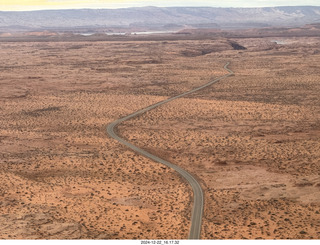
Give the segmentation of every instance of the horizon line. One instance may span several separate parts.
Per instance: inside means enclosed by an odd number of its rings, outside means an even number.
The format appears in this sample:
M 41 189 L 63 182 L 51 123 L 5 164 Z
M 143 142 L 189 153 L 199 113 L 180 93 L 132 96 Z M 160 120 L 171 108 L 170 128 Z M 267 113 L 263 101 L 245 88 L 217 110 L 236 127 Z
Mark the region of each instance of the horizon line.
M 283 5 L 267 6 L 247 7 L 238 7 L 240 6 L 234 7 L 229 7 L 209 6 L 191 6 L 185 5 L 169 6 L 165 6 L 147 5 L 145 6 L 140 6 L 120 7 L 114 7 L 116 8 L 108 7 L 85 7 L 65 8 L 42 8 L 38 8 L 27 10 L 1 10 L 0 8 L 0 12 L 25 12 L 46 11 L 53 11 L 74 10 L 108 10 L 127 9 L 131 9 L 136 8 L 134 9 L 143 8 L 217 8 L 226 9 L 230 8 L 235 9 L 255 9 L 268 8 L 289 7 L 320 7 L 320 5 Z

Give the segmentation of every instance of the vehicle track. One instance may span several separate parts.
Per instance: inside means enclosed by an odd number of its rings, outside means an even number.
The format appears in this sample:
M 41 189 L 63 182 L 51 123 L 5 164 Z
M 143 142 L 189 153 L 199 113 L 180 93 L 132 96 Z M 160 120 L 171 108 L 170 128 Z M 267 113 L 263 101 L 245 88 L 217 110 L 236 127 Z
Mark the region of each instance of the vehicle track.
M 134 151 L 142 155 L 155 161 L 165 165 L 173 169 L 179 173 L 183 177 L 184 177 L 191 186 L 193 191 L 193 207 L 191 217 L 191 225 L 189 233 L 189 239 L 200 239 L 202 219 L 204 201 L 202 188 L 195 178 L 188 172 L 178 166 L 173 164 L 142 149 L 130 143 L 116 134 L 115 129 L 120 123 L 138 116 L 159 106 L 167 103 L 174 100 L 188 95 L 192 93 L 196 92 L 209 86 L 221 80 L 234 74 L 234 72 L 228 68 L 229 62 L 223 68 L 228 71 L 228 74 L 220 77 L 206 84 L 176 96 L 169 98 L 165 100 L 152 105 L 133 113 L 125 117 L 119 119 L 111 123 L 107 127 L 107 132 L 109 136 L 115 139 L 126 146 L 130 148 Z

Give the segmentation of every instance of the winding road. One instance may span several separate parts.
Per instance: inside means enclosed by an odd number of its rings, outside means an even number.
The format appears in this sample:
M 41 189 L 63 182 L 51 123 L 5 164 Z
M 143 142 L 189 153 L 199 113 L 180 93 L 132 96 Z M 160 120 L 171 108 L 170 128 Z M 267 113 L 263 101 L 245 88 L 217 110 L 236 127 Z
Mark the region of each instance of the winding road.
M 228 71 L 228 74 L 220 77 L 206 84 L 176 96 L 169 98 L 165 100 L 152 105 L 133 113 L 125 117 L 119 119 L 111 123 L 107 127 L 107 132 L 110 136 L 126 146 L 130 148 L 134 151 L 142 155 L 155 161 L 165 165 L 173 169 L 178 172 L 181 176 L 185 178 L 191 186 L 193 191 L 193 206 L 191 218 L 191 225 L 189 233 L 189 239 L 200 239 L 203 209 L 204 204 L 203 193 L 202 189 L 200 185 L 194 177 L 188 172 L 178 166 L 173 164 L 150 153 L 130 143 L 116 134 L 115 129 L 116 126 L 125 121 L 131 119 L 140 115 L 159 106 L 174 100 L 188 95 L 192 93 L 196 92 L 209 86 L 221 80 L 234 74 L 234 72 L 228 68 L 229 62 L 223 68 Z

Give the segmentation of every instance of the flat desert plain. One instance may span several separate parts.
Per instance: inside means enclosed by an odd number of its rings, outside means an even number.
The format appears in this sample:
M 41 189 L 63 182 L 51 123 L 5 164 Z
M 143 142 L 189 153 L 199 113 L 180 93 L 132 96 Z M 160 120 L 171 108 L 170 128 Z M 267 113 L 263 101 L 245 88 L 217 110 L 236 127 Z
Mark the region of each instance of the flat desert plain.
M 172 170 L 135 153 L 108 136 L 106 132 L 106 125 L 122 117 L 160 101 L 199 86 L 228 73 L 222 67 L 228 62 L 235 75 L 224 79 L 208 88 L 161 106 L 138 117 L 123 123 L 117 128 L 118 133 L 129 141 L 189 171 L 201 184 L 205 198 L 201 239 L 320 239 L 320 47 L 320 38 L 280 38 L 177 40 L 140 41 L 136 40 L 84 42 L 0 42 L 0 48 L 0 104 L 0 239 L 186 239 L 189 232 L 193 195 L 188 183 Z

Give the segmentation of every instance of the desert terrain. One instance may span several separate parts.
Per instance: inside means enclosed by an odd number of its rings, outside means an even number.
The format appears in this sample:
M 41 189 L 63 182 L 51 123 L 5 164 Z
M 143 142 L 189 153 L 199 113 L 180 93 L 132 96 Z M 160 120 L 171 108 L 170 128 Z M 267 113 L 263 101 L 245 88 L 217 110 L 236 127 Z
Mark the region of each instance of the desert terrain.
M 185 180 L 172 170 L 135 153 L 120 144 L 106 134 L 106 124 L 153 104 L 206 83 L 227 73 L 222 67 L 228 62 L 235 75 L 199 92 L 161 106 L 119 126 L 117 132 L 131 142 L 189 171 L 201 184 L 205 197 L 201 239 L 320 239 L 320 124 L 319 81 L 320 39 L 316 37 L 209 38 L 177 40 L 158 38 L 154 41 L 149 36 L 146 40 L 130 38 L 121 40 L 91 41 L 54 41 L 46 40 L 27 42 L 1 41 L 0 120 L 0 239 L 186 239 L 189 233 L 192 204 L 192 192 Z

